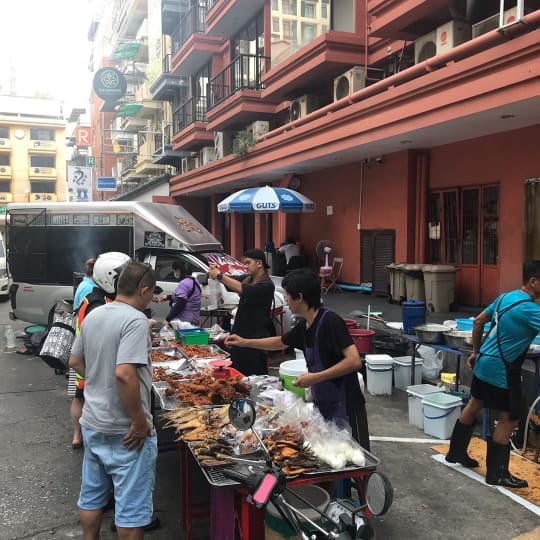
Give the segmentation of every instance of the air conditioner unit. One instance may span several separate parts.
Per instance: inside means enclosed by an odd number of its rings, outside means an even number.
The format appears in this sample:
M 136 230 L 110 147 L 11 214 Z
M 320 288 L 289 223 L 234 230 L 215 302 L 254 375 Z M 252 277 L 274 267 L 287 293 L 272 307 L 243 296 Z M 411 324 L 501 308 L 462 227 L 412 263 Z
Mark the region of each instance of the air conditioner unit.
M 269 121 L 259 120 L 255 121 L 247 127 L 248 132 L 252 133 L 255 140 L 259 137 L 269 132 L 270 128 L 269 125 Z
M 498 13 L 481 21 L 473 25 L 472 26 L 472 38 L 475 38 L 488 32 L 499 28 L 499 13 Z M 504 11 L 503 18 L 504 26 L 511 24 L 517 20 L 517 7 L 515 7 Z
M 214 147 L 203 147 L 200 152 L 200 162 L 202 166 L 203 166 L 215 160 L 215 151 Z
M 436 50 L 437 54 L 447 51 L 471 39 L 471 25 L 465 23 L 454 21 L 450 21 L 437 28 L 437 46 Z
M 415 64 L 420 63 L 436 55 L 437 53 L 437 30 L 425 35 L 418 39 L 414 43 L 414 48 Z
M 289 111 L 290 111 L 290 120 L 293 121 L 303 117 L 307 115 L 315 110 L 319 107 L 319 101 L 317 96 L 311 95 L 306 94 L 292 101 Z
M 232 136 L 231 132 L 217 132 L 217 130 L 214 134 L 214 144 L 215 160 L 221 159 L 227 155 L 231 154 L 232 150 Z
M 194 157 L 184 157 L 186 158 L 182 158 L 182 174 L 184 174 L 198 167 L 198 159 Z
M 334 79 L 334 101 L 344 98 L 361 89 L 365 88 L 366 84 L 366 69 L 362 66 L 356 66 Z

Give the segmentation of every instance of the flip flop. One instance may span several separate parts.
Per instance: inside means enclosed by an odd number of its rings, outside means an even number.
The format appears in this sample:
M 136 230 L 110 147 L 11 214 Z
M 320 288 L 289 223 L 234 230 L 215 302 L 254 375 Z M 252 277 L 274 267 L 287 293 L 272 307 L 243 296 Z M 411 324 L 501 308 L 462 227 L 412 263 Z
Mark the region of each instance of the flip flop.
M 74 450 L 83 448 L 83 442 L 81 441 L 79 442 L 73 441 L 71 445 L 72 449 L 74 449 Z

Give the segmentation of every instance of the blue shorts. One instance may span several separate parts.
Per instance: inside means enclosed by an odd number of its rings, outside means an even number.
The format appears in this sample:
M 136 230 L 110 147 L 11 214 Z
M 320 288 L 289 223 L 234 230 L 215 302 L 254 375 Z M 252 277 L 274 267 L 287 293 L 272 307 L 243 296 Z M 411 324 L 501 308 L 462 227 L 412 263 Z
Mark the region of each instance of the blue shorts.
M 124 435 L 107 435 L 82 427 L 83 438 L 85 446 L 82 470 L 82 479 L 80 495 L 77 505 L 82 510 L 97 510 L 106 507 L 114 487 L 115 509 L 115 523 L 118 527 L 127 528 L 143 527 L 151 523 L 153 510 L 153 494 L 155 479 L 155 467 L 157 456 L 157 438 L 155 434 L 147 438 L 141 450 L 129 450 L 122 442 Z

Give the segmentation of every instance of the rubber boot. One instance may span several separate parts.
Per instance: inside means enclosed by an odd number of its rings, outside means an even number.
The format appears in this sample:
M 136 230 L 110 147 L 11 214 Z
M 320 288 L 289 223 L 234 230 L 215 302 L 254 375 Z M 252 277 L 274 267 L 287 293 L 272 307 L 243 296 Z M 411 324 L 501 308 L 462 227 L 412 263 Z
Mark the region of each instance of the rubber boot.
M 519 485 L 514 486 L 521 488 L 528 487 L 528 483 L 527 481 L 514 476 L 510 473 L 509 468 L 511 449 L 510 442 L 506 447 L 506 452 L 505 471 L 506 475 L 515 483 Z
M 467 448 L 474 430 L 474 425 L 468 426 L 457 420 L 453 430 L 450 442 L 449 452 L 445 458 L 447 462 L 454 463 L 459 463 L 465 467 L 470 468 L 478 467 L 479 464 L 477 460 L 470 458 L 467 454 Z
M 510 476 L 507 469 L 508 465 L 510 448 L 509 445 L 503 445 L 487 439 L 487 454 L 486 458 L 487 464 L 487 472 L 485 480 L 488 485 L 498 485 L 511 488 L 520 488 L 527 487 L 527 482 Z

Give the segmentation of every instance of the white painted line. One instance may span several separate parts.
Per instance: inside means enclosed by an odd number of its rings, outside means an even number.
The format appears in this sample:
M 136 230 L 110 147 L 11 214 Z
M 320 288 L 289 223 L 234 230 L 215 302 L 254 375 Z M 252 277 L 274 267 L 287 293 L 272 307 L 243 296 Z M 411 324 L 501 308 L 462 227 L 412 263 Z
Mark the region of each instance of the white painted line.
M 372 436 L 370 436 L 370 441 L 387 442 L 415 443 L 434 444 L 449 444 L 449 440 L 435 439 L 418 438 L 396 437 Z
M 465 467 L 459 464 L 453 464 L 446 461 L 444 455 L 440 454 L 437 454 L 432 456 L 434 460 L 463 474 L 489 487 L 494 487 L 501 493 L 509 497 L 519 504 L 523 506 L 530 511 L 539 516 L 540 516 L 540 507 L 509 490 L 500 486 L 492 486 L 485 483 L 485 478 L 473 470 Z

